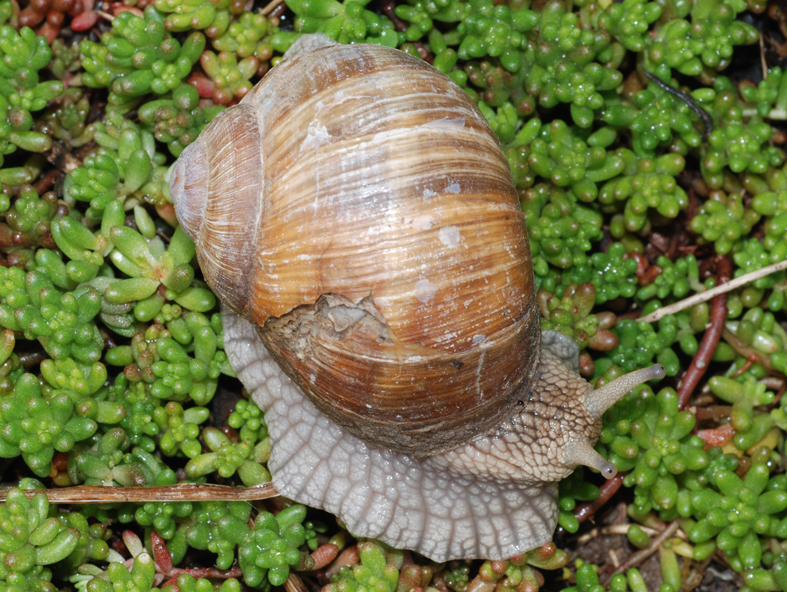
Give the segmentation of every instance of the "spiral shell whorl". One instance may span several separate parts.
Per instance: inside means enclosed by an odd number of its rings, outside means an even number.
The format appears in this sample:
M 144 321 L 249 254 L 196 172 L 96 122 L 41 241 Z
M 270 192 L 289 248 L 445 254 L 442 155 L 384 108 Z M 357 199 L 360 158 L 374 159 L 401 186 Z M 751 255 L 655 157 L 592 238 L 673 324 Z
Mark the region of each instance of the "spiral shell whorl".
M 262 174 L 260 163 L 260 136 L 255 114 L 248 106 L 239 105 L 219 115 L 194 143 L 188 146 L 180 156 L 173 170 L 171 181 L 171 193 L 178 218 L 186 233 L 198 245 L 197 256 L 202 271 L 207 281 L 223 301 L 241 314 L 248 315 L 249 287 L 253 267 L 257 224 L 262 204 L 260 197 Z

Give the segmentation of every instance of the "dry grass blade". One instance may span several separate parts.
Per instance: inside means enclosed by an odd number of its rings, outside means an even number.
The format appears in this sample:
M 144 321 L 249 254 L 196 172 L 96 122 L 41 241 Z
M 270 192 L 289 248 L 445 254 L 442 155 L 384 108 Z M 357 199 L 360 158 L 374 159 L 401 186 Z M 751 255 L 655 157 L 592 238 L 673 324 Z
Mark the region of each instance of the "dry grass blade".
M 24 490 L 29 498 L 38 493 L 44 492 L 51 503 L 62 504 L 77 504 L 125 502 L 208 501 L 247 501 L 271 498 L 280 495 L 272 483 L 246 488 L 241 488 L 209 484 L 180 483 L 176 485 L 148 487 L 77 486 L 42 490 Z M 7 490 L 1 490 L 0 495 L 0 502 L 6 499 Z
M 286 592 L 308 592 L 308 589 L 302 579 L 295 573 L 291 571 L 284 585 Z
M 273 0 L 263 8 L 260 12 L 261 15 L 265 16 L 271 13 L 277 7 L 284 1 L 282 0 Z
M 709 318 L 709 322 L 698 348 L 689 366 L 685 372 L 676 390 L 679 398 L 679 409 L 685 409 L 691 396 L 707 370 L 721 338 L 727 316 L 727 301 L 728 297 L 726 293 L 719 293 L 713 297 Z M 717 261 L 719 287 L 727 285 L 732 274 L 732 265 L 730 259 L 725 256 L 718 256 Z
M 725 293 L 781 270 L 787 269 L 787 260 L 774 264 L 753 272 L 748 273 L 707 291 L 700 293 L 665 307 L 659 309 L 648 315 L 636 319 L 641 322 L 654 322 L 669 314 L 673 314 L 695 305 L 709 300 L 720 294 Z
M 625 573 L 627 570 L 640 564 L 657 551 L 662 544 L 676 533 L 679 527 L 678 522 L 674 521 L 652 541 L 650 546 L 633 554 L 623 563 L 614 570 L 607 580 L 604 585 L 608 584 L 612 577 L 619 573 Z
M 626 523 L 624 524 L 618 524 L 610 525 L 595 529 L 581 536 L 576 539 L 577 543 L 581 545 L 587 543 L 595 537 L 609 535 L 627 535 L 632 524 Z M 650 537 L 658 536 L 663 530 L 659 530 L 645 526 L 639 525 L 641 530 Z M 676 536 L 684 540 L 688 540 L 687 535 L 681 530 L 677 530 Z

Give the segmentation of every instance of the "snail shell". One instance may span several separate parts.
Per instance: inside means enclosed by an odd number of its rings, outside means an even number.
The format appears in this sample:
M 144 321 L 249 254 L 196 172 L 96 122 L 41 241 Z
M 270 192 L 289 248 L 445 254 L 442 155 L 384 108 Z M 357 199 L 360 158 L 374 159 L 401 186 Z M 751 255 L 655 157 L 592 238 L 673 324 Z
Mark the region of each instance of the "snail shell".
M 550 541 L 557 519 L 557 482 L 582 463 L 613 477 L 616 468 L 593 450 L 604 411 L 633 387 L 664 374 L 660 365 L 630 373 L 595 391 L 576 374 L 577 345 L 553 332 L 540 333 L 528 244 L 508 166 L 488 125 L 464 92 L 438 71 L 402 52 L 374 45 L 333 46 L 314 50 L 279 64 L 236 106 L 219 115 L 183 153 L 172 171 L 171 192 L 180 223 L 196 243 L 201 270 L 223 303 L 224 346 L 234 370 L 265 413 L 273 448 L 269 465 L 276 488 L 287 497 L 337 514 L 355 536 L 376 537 L 398 548 L 411 548 L 437 561 L 461 558 L 505 559 Z
M 430 454 L 456 446 L 502 422 L 533 377 L 538 361 L 540 334 L 529 249 L 523 230 L 523 217 L 506 162 L 487 123 L 461 88 L 425 63 L 390 48 L 362 44 L 318 50 L 279 64 L 239 104 L 218 117 L 184 153 L 174 171 L 173 193 L 178 195 L 177 212 L 185 231 L 199 246 L 198 259 L 205 277 L 225 304 L 260 327 L 259 334 L 277 361 L 323 413 L 354 435 L 374 445 L 414 454 Z

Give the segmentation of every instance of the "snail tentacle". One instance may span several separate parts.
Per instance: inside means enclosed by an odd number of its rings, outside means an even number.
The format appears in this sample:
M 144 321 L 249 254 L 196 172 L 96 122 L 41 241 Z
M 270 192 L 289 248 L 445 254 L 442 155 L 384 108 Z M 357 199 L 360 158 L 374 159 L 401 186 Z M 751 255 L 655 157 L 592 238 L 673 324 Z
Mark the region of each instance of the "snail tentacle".
M 649 367 L 628 373 L 599 388 L 589 392 L 586 401 L 586 407 L 592 416 L 599 419 L 603 416 L 604 412 L 634 388 L 650 380 L 664 378 L 666 369 L 660 364 L 656 364 Z
M 583 465 L 598 471 L 607 479 L 613 478 L 617 473 L 617 468 L 615 465 L 604 458 L 593 448 L 593 444 L 587 438 L 578 438 L 571 441 L 566 448 L 565 457 L 566 464 L 572 464 L 576 466 Z

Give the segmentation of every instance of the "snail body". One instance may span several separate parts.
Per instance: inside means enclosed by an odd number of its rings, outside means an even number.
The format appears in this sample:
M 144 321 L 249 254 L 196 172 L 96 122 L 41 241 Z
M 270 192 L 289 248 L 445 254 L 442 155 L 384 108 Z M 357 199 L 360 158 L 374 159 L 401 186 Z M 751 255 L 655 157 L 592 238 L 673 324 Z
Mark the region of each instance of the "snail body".
M 505 158 L 485 120 L 462 90 L 430 66 L 397 50 L 371 45 L 333 46 L 311 50 L 278 65 L 238 104 L 217 117 L 179 159 L 171 176 L 171 192 L 182 227 L 195 241 L 201 270 L 224 304 L 224 348 L 237 375 L 265 412 L 272 443 L 271 469 L 275 486 L 285 496 L 339 515 L 353 535 L 378 538 L 394 546 L 413 549 L 438 561 L 477 557 L 502 559 L 549 542 L 557 519 L 557 482 L 582 463 L 612 477 L 616 469 L 593 450 L 603 411 L 634 386 L 664 372 L 657 367 L 629 374 L 597 391 L 570 370 L 577 350 L 549 333 L 542 341 L 529 251 L 520 207 Z

